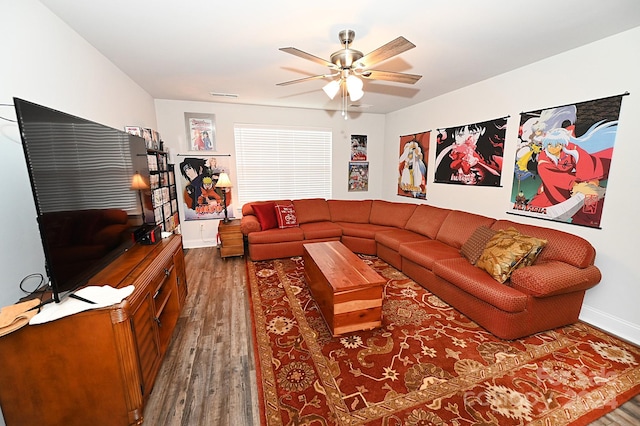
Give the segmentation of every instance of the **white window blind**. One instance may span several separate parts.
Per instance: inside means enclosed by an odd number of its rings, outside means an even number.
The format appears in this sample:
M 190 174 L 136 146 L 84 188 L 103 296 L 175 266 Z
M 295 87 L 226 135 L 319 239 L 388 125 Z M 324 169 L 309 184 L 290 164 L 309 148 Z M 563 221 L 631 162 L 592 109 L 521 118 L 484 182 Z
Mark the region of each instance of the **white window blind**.
M 135 191 L 130 190 L 131 180 L 134 172 L 131 168 L 131 155 L 128 134 L 116 130 L 106 131 L 98 124 L 32 123 L 26 126 L 30 142 L 27 146 L 34 181 L 33 185 L 37 193 L 40 212 L 45 213 L 70 210 L 101 209 L 117 206 L 127 211 L 135 211 L 138 205 Z
M 240 207 L 248 202 L 267 200 L 311 198 L 331 198 L 331 162 L 332 134 L 331 130 L 260 125 L 236 124 L 234 128 L 235 138 L 238 194 Z

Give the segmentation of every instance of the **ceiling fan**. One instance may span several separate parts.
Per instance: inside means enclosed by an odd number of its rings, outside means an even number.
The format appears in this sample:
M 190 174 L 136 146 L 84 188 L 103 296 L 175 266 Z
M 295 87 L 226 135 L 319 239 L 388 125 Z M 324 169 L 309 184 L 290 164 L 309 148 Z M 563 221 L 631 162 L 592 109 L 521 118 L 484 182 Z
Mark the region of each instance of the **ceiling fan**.
M 409 84 L 414 84 L 423 76 L 419 75 L 370 69 L 371 67 L 379 63 L 415 47 L 415 45 L 401 36 L 365 55 L 361 52 L 350 47 L 355 37 L 355 32 L 351 30 L 344 30 L 339 32 L 339 39 L 344 48 L 333 53 L 328 61 L 293 47 L 280 48 L 279 50 L 328 67 L 331 71 L 327 74 L 322 74 L 276 84 L 282 86 L 319 79 L 334 79 L 322 88 L 332 100 L 338 92 L 342 90 L 343 106 L 342 114 L 346 117 L 346 99 L 348 95 L 352 102 L 360 100 L 364 94 L 362 78 L 374 80 L 381 80 Z

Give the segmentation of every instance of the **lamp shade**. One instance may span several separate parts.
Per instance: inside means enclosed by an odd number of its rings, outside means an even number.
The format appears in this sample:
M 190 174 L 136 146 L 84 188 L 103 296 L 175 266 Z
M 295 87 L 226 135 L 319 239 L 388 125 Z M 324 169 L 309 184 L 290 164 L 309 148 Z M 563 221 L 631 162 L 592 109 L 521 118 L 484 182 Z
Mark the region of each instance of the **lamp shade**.
M 222 188 L 228 188 L 232 187 L 232 184 L 228 175 L 229 174 L 222 172 L 224 173 L 220 173 L 218 180 L 215 186 L 215 187 Z
M 137 172 L 133 175 L 131 183 L 131 189 L 134 190 L 140 190 L 147 189 L 150 187 L 149 186 L 146 182 L 142 176 L 142 175 Z
M 329 83 L 323 87 L 324 92 L 327 94 L 330 99 L 333 99 L 336 95 L 340 88 L 340 81 L 342 80 L 334 80 Z
M 351 101 L 354 102 L 359 100 L 363 97 L 364 93 L 362 90 L 349 90 L 349 96 Z
M 364 94 L 363 90 L 363 82 L 357 77 L 351 74 L 346 80 L 347 89 L 350 97 L 351 101 L 356 101 L 362 98 Z

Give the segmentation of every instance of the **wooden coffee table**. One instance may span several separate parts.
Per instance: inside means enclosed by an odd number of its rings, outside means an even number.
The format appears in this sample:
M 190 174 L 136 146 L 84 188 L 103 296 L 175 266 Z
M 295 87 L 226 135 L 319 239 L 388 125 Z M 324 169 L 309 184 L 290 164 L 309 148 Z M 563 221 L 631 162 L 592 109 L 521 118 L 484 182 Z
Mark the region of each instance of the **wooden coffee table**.
M 356 255 L 338 241 L 304 244 L 303 256 L 305 271 L 305 278 L 326 322 L 334 337 L 354 331 L 373 329 L 382 325 L 382 298 L 384 285 L 386 281 Z

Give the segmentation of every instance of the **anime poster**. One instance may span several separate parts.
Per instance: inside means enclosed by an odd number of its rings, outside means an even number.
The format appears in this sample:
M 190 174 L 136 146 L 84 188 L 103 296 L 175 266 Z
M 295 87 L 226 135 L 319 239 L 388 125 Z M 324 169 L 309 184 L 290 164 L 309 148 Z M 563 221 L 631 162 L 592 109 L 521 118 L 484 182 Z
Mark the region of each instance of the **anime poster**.
M 351 161 L 367 161 L 367 135 L 351 135 Z
M 223 199 L 223 189 L 215 187 L 221 172 L 229 173 L 228 156 L 218 156 L 196 157 L 187 156 L 180 161 L 178 166 L 183 179 L 183 191 L 182 195 L 185 221 L 196 220 L 225 219 Z M 227 191 L 226 195 L 227 217 L 234 218 L 234 212 L 231 191 Z
M 443 129 L 438 129 L 436 149 L 435 174 L 434 182 L 453 184 L 483 186 L 500 186 L 507 117 L 478 123 Z
M 348 190 L 349 192 L 356 191 L 368 191 L 369 167 L 369 162 L 349 162 L 349 171 Z
M 622 97 L 612 97 L 530 112 L 521 113 L 518 141 L 514 167 L 514 178 L 511 199 L 512 207 L 509 213 L 591 227 L 599 228 L 608 180 Z
M 400 136 L 400 154 L 398 168 L 398 190 L 397 194 L 401 196 L 424 199 L 426 198 L 426 177 L 429 146 L 430 131 L 412 135 Z
M 187 131 L 187 140 L 189 144 L 189 150 L 194 151 L 204 151 L 202 150 L 212 151 L 216 151 L 215 128 L 215 116 L 210 114 L 184 113 L 185 117 L 185 123 Z

